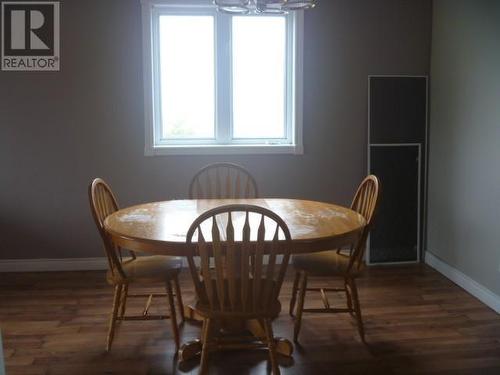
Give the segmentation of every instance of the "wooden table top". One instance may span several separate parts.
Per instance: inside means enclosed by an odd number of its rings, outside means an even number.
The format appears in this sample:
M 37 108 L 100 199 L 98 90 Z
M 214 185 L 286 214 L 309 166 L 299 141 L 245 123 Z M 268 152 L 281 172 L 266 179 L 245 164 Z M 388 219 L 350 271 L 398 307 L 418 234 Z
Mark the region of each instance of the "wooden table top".
M 365 223 L 364 218 L 353 210 L 332 204 L 314 201 L 290 199 L 201 199 L 199 200 L 175 200 L 142 204 L 122 209 L 110 215 L 104 222 L 105 228 L 115 243 L 119 246 L 132 250 L 168 255 L 184 255 L 186 251 L 186 234 L 193 221 L 201 214 L 214 207 L 229 204 L 251 204 L 267 208 L 275 212 L 285 221 L 289 228 L 294 246 L 293 253 L 302 253 L 333 249 L 354 243 L 357 239 Z

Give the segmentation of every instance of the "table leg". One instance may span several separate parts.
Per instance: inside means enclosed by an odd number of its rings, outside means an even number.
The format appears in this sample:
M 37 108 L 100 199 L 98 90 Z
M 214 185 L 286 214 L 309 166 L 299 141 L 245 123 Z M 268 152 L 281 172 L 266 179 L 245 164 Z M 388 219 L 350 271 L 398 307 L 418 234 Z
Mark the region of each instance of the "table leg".
M 293 353 L 293 344 L 288 340 L 284 338 L 279 337 L 275 337 L 276 352 L 282 355 L 287 357 L 291 357 Z M 255 319 L 256 320 L 250 320 L 246 322 L 246 327 L 252 334 L 254 336 L 260 340 L 265 341 L 266 337 L 264 328 L 261 322 Z
M 188 305 L 184 305 L 184 311 L 185 319 L 190 320 L 198 321 L 202 322 L 203 321 L 203 317 L 196 313 L 196 311 L 189 306 Z
M 253 337 L 259 341 L 265 342 L 266 338 L 264 327 L 260 321 L 256 319 L 244 321 L 234 320 L 221 322 L 221 324 L 217 329 L 223 332 L 230 332 L 234 334 L 243 329 L 250 332 Z M 202 350 L 202 344 L 201 340 L 197 339 L 184 343 L 179 351 L 179 361 L 185 361 L 200 355 Z M 275 342 L 276 352 L 287 357 L 291 357 L 293 352 L 293 344 L 285 338 L 275 337 Z M 192 309 L 187 304 L 184 308 L 186 320 L 203 321 L 203 318 Z M 238 348 L 237 344 L 234 348 Z
M 178 353 L 178 357 L 180 361 L 185 361 L 193 358 L 201 354 L 202 350 L 202 344 L 201 340 L 197 339 L 187 342 L 181 346 Z

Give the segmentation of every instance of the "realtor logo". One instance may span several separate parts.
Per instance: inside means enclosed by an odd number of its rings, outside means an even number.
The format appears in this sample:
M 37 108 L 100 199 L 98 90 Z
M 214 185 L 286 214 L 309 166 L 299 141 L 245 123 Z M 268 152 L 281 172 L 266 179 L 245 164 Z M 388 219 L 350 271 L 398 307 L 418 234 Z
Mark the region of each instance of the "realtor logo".
M 60 6 L 59 2 L 38 1 L 34 2 L 14 1 L 3 1 L 2 6 L 2 54 L 1 69 L 5 71 L 58 71 L 60 67 L 60 61 L 59 14 Z

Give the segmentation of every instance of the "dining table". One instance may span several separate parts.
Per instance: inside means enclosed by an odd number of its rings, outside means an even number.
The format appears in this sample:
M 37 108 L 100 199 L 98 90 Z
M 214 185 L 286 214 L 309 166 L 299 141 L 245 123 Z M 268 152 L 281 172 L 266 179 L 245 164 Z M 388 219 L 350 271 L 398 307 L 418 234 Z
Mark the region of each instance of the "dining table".
M 330 203 L 309 200 L 278 198 L 258 198 L 254 199 L 205 199 L 171 200 L 141 204 L 121 209 L 108 216 L 104 222 L 104 228 L 116 246 L 134 251 L 156 255 L 185 256 L 193 251 L 195 244 L 186 243 L 186 237 L 189 227 L 198 216 L 215 207 L 232 204 L 247 204 L 267 208 L 279 215 L 288 226 L 292 239 L 291 254 L 302 254 L 342 248 L 356 243 L 366 224 L 364 217 L 349 208 Z M 194 340 L 184 344 L 180 352 L 180 360 L 186 360 L 199 354 L 202 348 L 200 340 Z M 285 338 L 276 338 L 276 350 L 287 357 L 293 354 L 293 344 Z M 245 322 L 245 329 L 257 338 L 265 337 L 265 331 L 258 320 Z M 184 307 L 187 317 L 197 319 L 196 314 L 188 305 Z

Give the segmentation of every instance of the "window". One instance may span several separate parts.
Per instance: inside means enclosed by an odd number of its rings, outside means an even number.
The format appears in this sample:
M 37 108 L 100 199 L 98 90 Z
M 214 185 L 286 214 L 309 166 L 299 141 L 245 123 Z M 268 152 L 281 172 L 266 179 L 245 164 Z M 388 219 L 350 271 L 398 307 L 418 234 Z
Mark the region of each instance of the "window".
M 217 12 L 210 1 L 153 1 L 143 0 L 146 143 L 146 155 L 178 154 L 241 153 L 302 153 L 301 75 L 302 59 L 301 53 L 302 13 L 267 15 L 233 15 Z

